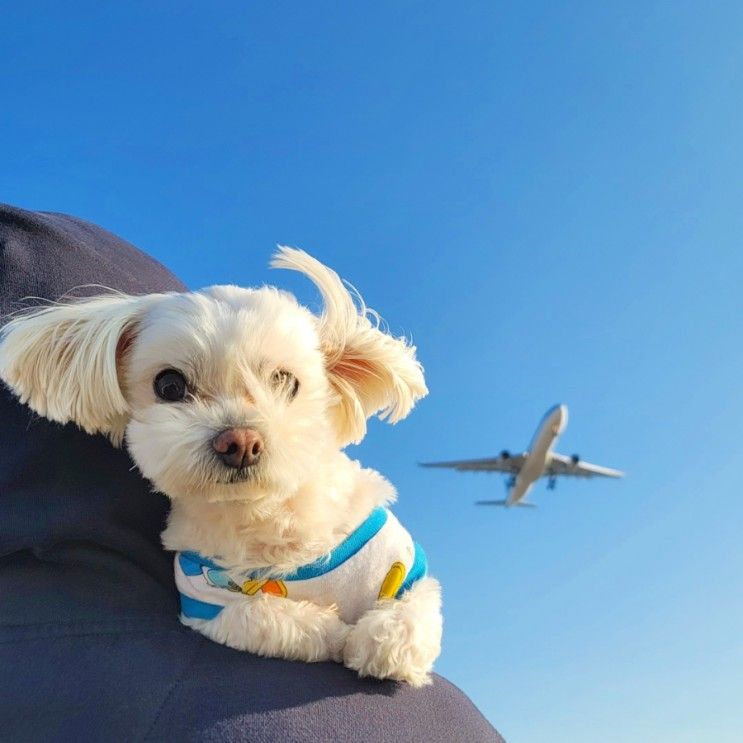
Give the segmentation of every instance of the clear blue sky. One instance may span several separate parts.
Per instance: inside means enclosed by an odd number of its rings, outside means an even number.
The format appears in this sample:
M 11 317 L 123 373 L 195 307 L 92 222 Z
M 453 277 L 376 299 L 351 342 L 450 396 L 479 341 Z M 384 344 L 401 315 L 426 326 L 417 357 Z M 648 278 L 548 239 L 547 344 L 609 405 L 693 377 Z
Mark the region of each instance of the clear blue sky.
M 75 213 L 118 232 L 168 264 L 191 286 L 277 281 L 315 303 L 315 294 L 300 278 L 266 270 L 275 242 L 290 243 L 311 251 L 353 282 L 396 332 L 412 334 L 427 370 L 431 396 L 399 427 L 376 425 L 353 455 L 385 473 L 401 491 L 398 512 L 425 548 L 445 588 L 445 643 L 438 670 L 463 688 L 510 741 L 740 741 L 743 734 L 743 596 L 743 493 L 741 488 L 743 284 L 743 8 L 740 3 L 644 2 L 400 2 L 370 3 L 25 3 L 3 8 L 0 198 L 22 206 Z M 562 482 L 554 493 L 536 488 L 537 510 L 476 509 L 473 500 L 503 495 L 500 478 L 417 469 L 420 460 L 481 456 L 526 445 L 541 414 L 555 401 L 569 404 L 572 418 L 559 450 L 628 471 L 626 481 Z

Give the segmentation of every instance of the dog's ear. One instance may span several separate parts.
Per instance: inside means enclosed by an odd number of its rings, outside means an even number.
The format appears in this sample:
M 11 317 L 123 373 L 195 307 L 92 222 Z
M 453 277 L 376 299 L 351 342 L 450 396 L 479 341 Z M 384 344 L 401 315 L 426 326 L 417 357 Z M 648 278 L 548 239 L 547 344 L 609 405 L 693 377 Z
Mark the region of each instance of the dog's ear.
M 117 446 L 121 443 L 130 412 L 119 382 L 121 365 L 134 337 L 137 321 L 155 298 L 163 295 L 132 296 L 120 294 L 73 300 L 47 306 L 18 315 L 0 329 L 0 377 L 20 399 L 40 415 L 61 423 L 73 421 L 89 433 L 105 432 Z
M 303 251 L 281 246 L 270 265 L 303 273 L 319 288 L 324 301 L 324 310 L 318 319 L 319 330 L 328 376 L 338 398 L 332 411 L 341 444 L 356 443 L 365 436 L 367 419 L 374 414 L 393 423 L 407 416 L 417 400 L 427 394 L 423 370 L 415 355 L 415 347 L 408 344 L 404 338 L 395 338 L 379 329 L 379 315 L 365 307 L 360 296 L 353 290 L 358 303 L 336 273 Z

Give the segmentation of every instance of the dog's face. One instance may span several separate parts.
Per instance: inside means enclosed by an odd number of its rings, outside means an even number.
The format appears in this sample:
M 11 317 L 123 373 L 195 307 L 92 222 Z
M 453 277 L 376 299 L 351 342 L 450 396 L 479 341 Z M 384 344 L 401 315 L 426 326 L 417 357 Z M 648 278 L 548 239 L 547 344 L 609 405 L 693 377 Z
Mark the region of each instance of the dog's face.
M 253 290 L 222 286 L 195 293 L 166 297 L 149 311 L 122 361 L 124 391 L 132 412 L 126 431 L 127 446 L 144 475 L 159 489 L 176 497 L 190 494 L 213 499 L 255 498 L 265 491 L 291 493 L 307 477 L 323 453 L 335 444 L 334 433 L 328 413 L 333 396 L 325 369 L 315 318 L 291 297 L 268 288 Z
M 283 248 L 273 265 L 303 272 L 319 286 L 325 302 L 324 312 L 317 318 L 288 294 L 272 288 L 248 289 L 224 285 L 188 294 L 112 295 L 46 307 L 15 318 L 3 328 L 0 344 L 0 376 L 22 400 L 42 415 L 61 422 L 74 421 L 90 432 L 105 432 L 118 444 L 125 433 L 127 445 L 142 473 L 170 497 L 255 502 L 287 497 L 309 478 L 330 451 L 363 437 L 368 416 L 377 413 L 395 422 L 406 415 L 426 390 L 421 368 L 411 346 L 382 332 L 356 303 L 336 274 L 302 251 Z

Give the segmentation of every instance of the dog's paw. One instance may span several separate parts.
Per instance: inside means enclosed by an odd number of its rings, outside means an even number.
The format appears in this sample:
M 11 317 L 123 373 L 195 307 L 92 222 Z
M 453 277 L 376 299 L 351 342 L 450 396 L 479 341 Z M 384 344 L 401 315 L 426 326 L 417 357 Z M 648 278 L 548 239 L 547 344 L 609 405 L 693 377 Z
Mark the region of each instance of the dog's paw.
M 264 656 L 311 662 L 330 661 L 341 661 L 344 647 L 350 628 L 340 618 L 335 607 L 320 607 L 307 601 L 294 601 L 263 594 L 230 603 L 212 620 L 181 620 L 186 624 L 199 631 L 211 639 L 234 648 L 251 652 Z
M 335 606 L 321 607 L 307 601 L 288 601 L 280 599 L 280 611 L 276 612 L 271 619 L 274 631 L 273 642 L 280 640 L 279 655 L 285 658 L 310 662 L 332 661 L 341 662 L 350 627 L 340 619 Z
M 424 578 L 400 599 L 385 599 L 378 602 L 375 608 L 364 614 L 348 635 L 343 654 L 343 663 L 363 676 L 404 681 L 414 686 L 422 686 L 431 683 L 430 672 L 440 651 L 442 624 L 440 609 L 440 586 L 434 579 Z

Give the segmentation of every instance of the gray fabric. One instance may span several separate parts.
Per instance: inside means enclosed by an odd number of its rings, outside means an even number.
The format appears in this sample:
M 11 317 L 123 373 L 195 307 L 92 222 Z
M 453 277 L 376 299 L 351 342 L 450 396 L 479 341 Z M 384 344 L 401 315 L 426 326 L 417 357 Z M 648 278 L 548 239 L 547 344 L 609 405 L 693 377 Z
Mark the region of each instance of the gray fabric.
M 419 691 L 397 683 L 361 680 L 338 664 L 306 664 L 264 659 L 217 645 L 182 627 L 177 620 L 178 604 L 172 578 L 172 561 L 158 543 L 167 508 L 166 498 L 150 492 L 124 451 L 113 449 L 105 439 L 35 418 L 3 389 L 0 393 L 0 732 L 0 740 L 19 741 L 76 740 L 345 741 L 349 740 L 496 741 L 501 738 L 461 692 L 438 676 L 432 686 Z M 55 298 L 80 285 L 95 283 L 134 293 L 183 289 L 181 283 L 161 265 L 118 238 L 86 222 L 62 215 L 27 211 L 0 205 L 0 313 L 14 311 L 26 295 Z

